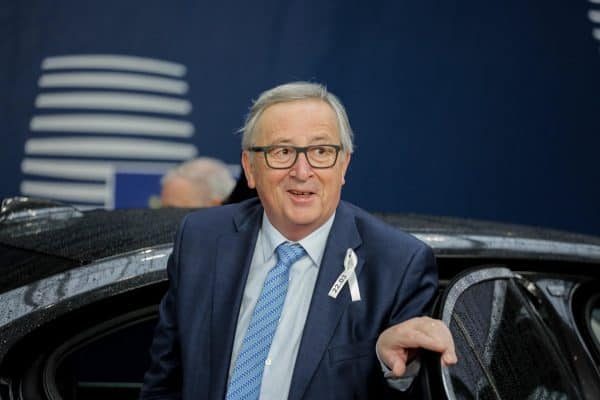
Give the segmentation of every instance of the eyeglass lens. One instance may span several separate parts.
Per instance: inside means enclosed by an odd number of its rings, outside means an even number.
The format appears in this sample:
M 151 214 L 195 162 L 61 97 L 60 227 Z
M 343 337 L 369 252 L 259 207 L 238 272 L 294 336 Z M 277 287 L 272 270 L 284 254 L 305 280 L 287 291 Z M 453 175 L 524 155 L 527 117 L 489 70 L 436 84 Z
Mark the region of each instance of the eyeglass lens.
M 308 161 L 312 167 L 321 168 L 329 168 L 335 164 L 337 157 L 338 149 L 336 146 L 328 145 L 316 145 L 305 148 L 296 148 L 292 146 L 274 146 L 265 153 L 268 165 L 275 168 L 290 168 L 296 161 L 299 153 L 305 153 Z

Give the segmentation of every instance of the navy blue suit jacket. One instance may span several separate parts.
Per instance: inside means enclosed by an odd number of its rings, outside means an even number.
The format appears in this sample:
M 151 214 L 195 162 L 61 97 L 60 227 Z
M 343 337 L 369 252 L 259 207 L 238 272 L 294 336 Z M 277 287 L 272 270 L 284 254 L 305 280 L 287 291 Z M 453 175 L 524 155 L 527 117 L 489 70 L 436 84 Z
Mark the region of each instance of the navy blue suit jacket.
M 388 225 L 349 203 L 341 202 L 327 241 L 292 377 L 289 400 L 385 398 L 393 394 L 387 386 L 374 351 L 378 335 L 387 327 L 424 313 L 436 290 L 437 272 L 432 252 L 424 243 Z M 151 349 L 152 365 L 146 374 L 142 395 L 142 399 L 223 399 L 225 395 L 231 354 L 238 315 L 258 232 L 262 222 L 263 208 L 257 199 L 238 204 L 202 210 L 185 216 L 179 229 L 168 265 L 169 289 L 161 303 L 159 321 Z M 359 260 L 356 270 L 362 300 L 353 302 L 347 284 L 335 300 L 328 293 L 343 268 L 343 259 L 348 248 L 353 248 Z

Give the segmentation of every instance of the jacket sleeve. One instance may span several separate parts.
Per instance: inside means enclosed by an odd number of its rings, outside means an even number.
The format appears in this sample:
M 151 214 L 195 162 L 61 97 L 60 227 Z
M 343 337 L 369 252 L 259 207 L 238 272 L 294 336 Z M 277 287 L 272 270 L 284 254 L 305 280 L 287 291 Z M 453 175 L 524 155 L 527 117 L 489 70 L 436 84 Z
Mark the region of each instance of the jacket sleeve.
M 437 267 L 432 249 L 424 243 L 420 243 L 420 245 L 413 254 L 407 267 L 407 271 L 402 282 L 395 308 L 392 314 L 391 325 L 397 324 L 412 318 L 428 314 L 435 298 L 438 284 L 438 278 Z M 389 369 L 380 361 L 388 386 L 400 392 L 397 398 L 408 399 L 417 399 L 422 398 L 419 385 L 414 382 L 418 379 L 422 368 L 419 356 L 409 364 L 403 378 L 389 378 Z
M 394 308 L 391 315 L 390 326 L 415 317 L 426 315 L 430 312 L 431 307 L 436 294 L 438 283 L 438 278 L 437 267 L 432 249 L 424 243 L 420 242 L 418 246 L 412 255 L 406 269 L 397 297 Z
M 168 289 L 159 306 L 159 317 L 150 351 L 151 363 L 149 368 L 144 377 L 144 381 L 140 395 L 140 400 L 161 399 L 181 399 L 182 382 L 181 359 L 181 353 L 177 315 L 177 298 L 179 274 L 179 255 L 186 219 L 184 218 L 176 236 L 173 251 L 168 260 L 167 271 L 169 284 Z

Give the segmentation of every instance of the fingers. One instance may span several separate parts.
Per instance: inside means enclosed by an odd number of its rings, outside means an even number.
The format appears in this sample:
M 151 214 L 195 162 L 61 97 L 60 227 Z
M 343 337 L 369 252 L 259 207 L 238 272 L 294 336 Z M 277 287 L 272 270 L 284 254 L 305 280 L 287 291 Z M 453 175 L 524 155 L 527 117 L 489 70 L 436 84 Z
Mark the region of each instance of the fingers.
M 411 328 L 412 330 L 406 332 L 406 338 L 404 342 L 407 345 L 411 347 L 417 347 L 438 352 L 443 352 L 446 348 L 446 337 L 441 333 L 438 330 L 433 323 L 427 322 L 423 324 L 418 324 Z
M 456 364 L 457 360 L 453 338 L 447 326 L 440 320 L 433 319 L 428 317 L 422 317 L 421 321 L 417 322 L 421 323 L 421 331 L 425 333 L 425 335 L 432 339 L 434 343 L 428 345 L 430 339 L 425 339 L 420 347 L 441 353 L 441 360 L 444 365 Z
M 411 361 L 409 355 L 414 353 L 417 349 L 421 348 L 440 353 L 441 357 L 441 361 L 444 366 L 455 364 L 457 360 L 454 343 L 450 331 L 442 321 L 426 317 L 414 318 L 393 326 L 387 329 L 381 334 L 377 344 L 378 351 L 384 363 L 389 366 L 392 370 L 395 376 L 400 376 L 404 373 L 407 361 Z
M 434 319 L 427 317 L 421 317 L 415 322 L 419 325 L 418 329 L 434 342 L 432 344 L 429 339 L 423 339 L 422 343 L 417 345 L 422 348 L 437 352 L 441 354 L 441 360 L 444 366 L 451 365 L 457 363 L 457 358 L 453 338 L 447 326 L 440 320 Z
M 390 362 L 389 367 L 391 370 L 394 376 L 403 376 L 406 370 L 406 362 L 400 357 L 393 355 L 390 358 Z
M 396 377 L 402 376 L 405 371 L 408 358 L 408 352 L 405 348 L 399 347 L 395 345 L 395 338 L 394 327 L 391 327 L 382 332 L 379 337 L 376 344 L 376 350 L 378 358 L 391 370 L 393 375 Z

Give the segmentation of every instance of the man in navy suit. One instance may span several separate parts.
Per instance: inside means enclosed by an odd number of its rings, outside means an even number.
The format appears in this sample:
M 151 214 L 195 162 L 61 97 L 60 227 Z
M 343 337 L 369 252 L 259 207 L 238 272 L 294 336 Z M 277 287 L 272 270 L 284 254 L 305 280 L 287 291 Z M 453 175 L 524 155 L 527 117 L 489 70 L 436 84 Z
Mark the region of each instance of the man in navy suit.
M 202 210 L 188 215 L 181 224 L 168 265 L 169 288 L 160 306 L 159 320 L 151 350 L 152 364 L 146 375 L 141 399 L 351 399 L 386 398 L 407 391 L 419 368 L 418 352 L 421 347 L 440 353 L 443 365 L 457 362 L 450 333 L 442 322 L 423 316 L 437 288 L 437 273 L 432 252 L 424 243 L 389 226 L 355 206 L 339 200 L 352 150 L 352 133 L 345 110 L 337 98 L 320 85 L 301 81 L 276 87 L 263 93 L 253 104 L 243 129 L 242 164 L 249 187 L 257 190 L 259 198 L 237 204 Z M 277 295 L 270 283 L 277 268 L 278 272 Z M 268 319 L 275 321 L 272 329 L 266 327 Z M 298 253 L 288 260 L 289 251 Z

